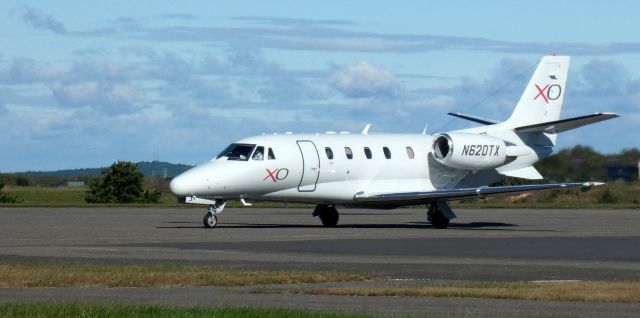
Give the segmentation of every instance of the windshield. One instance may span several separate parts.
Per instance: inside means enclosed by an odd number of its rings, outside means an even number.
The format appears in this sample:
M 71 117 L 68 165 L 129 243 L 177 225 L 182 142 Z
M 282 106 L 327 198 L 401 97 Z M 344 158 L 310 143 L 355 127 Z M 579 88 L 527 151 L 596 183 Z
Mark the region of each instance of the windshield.
M 254 144 L 231 144 L 220 153 L 216 158 L 217 159 L 223 157 L 227 157 L 227 160 L 236 160 L 247 161 L 251 153 L 256 145 Z

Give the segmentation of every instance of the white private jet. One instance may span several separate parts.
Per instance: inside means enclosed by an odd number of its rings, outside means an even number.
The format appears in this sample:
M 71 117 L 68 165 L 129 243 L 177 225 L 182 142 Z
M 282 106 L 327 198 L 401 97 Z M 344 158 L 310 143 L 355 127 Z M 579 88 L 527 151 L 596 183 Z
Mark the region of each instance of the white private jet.
M 427 218 L 434 228 L 446 228 L 455 215 L 448 205 L 448 201 L 505 194 L 562 188 L 593 187 L 603 183 L 591 182 L 505 186 L 486 186 L 506 177 L 536 180 L 543 178 L 532 165 L 552 153 L 558 133 L 589 124 L 618 117 L 616 113 L 601 113 L 560 120 L 561 111 L 570 58 L 566 56 L 545 56 L 541 61 L 509 119 L 503 122 L 497 122 L 469 115 L 455 113 L 451 115 L 482 124 L 482 126 L 431 135 L 425 134 L 368 134 L 369 124 L 360 134 L 339 133 L 313 134 L 279 134 L 254 136 L 232 143 L 215 158 L 175 177 L 170 184 L 171 191 L 187 203 L 209 205 L 204 220 L 205 227 L 214 227 L 227 199 L 240 199 L 243 204 L 251 205 L 244 200 L 256 200 L 311 203 L 317 204 L 312 216 L 318 216 L 324 226 L 331 227 L 338 223 L 339 216 L 336 205 L 387 209 L 410 205 L 426 204 Z

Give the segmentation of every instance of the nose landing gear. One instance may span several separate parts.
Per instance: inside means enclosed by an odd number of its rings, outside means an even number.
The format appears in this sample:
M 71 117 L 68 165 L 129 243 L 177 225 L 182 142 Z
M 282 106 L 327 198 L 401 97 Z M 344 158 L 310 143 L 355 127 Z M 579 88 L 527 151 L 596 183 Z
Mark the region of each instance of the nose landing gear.
M 226 201 L 221 199 L 215 200 L 200 198 L 195 196 L 185 197 L 185 203 L 191 204 L 208 205 L 208 210 L 203 219 L 203 223 L 206 228 L 214 228 L 217 224 L 217 214 L 221 214 L 226 204 Z
M 214 199 L 213 204 L 208 205 L 208 210 L 203 219 L 203 223 L 206 228 L 212 228 L 216 226 L 217 224 L 217 214 L 223 213 L 222 212 L 226 204 L 227 203 L 223 200 L 215 200 Z

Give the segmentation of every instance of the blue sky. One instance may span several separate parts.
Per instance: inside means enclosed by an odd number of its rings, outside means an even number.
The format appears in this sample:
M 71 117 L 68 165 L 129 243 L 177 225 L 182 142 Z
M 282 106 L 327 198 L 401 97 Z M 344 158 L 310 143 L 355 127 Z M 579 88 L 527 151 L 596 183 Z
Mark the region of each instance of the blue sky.
M 0 172 L 106 166 L 116 160 L 158 160 L 194 164 L 206 161 L 235 139 L 263 133 L 284 132 L 358 131 L 368 122 L 374 123 L 371 132 L 421 132 L 427 123 L 430 132 L 462 128 L 470 123 L 445 115 L 453 110 L 501 120 L 507 118 L 541 56 L 551 53 L 573 56 L 562 117 L 569 117 L 601 111 L 617 111 L 622 118 L 562 134 L 557 145 L 561 148 L 583 143 L 606 153 L 637 146 L 640 121 L 640 41 L 638 37 L 640 1 L 450 1 L 438 2 L 416 1 L 110 1 L 3 1 L 0 5 L 0 143 Z

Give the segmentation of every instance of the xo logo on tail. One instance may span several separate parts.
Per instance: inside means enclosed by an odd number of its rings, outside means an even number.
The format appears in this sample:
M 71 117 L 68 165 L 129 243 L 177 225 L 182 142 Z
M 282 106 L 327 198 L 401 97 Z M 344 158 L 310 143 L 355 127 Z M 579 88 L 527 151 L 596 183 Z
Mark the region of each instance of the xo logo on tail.
M 560 85 L 556 84 L 551 85 L 547 84 L 543 87 L 541 87 L 537 84 L 534 84 L 536 89 L 537 89 L 538 93 L 533 99 L 534 100 L 538 99 L 540 96 L 544 100 L 546 104 L 549 104 L 549 101 L 557 100 L 561 95 L 562 89 Z
M 265 169 L 267 172 L 267 176 L 262 180 L 271 180 L 274 182 L 280 181 L 286 179 L 290 171 L 286 168 L 277 168 L 272 171 L 269 169 Z

